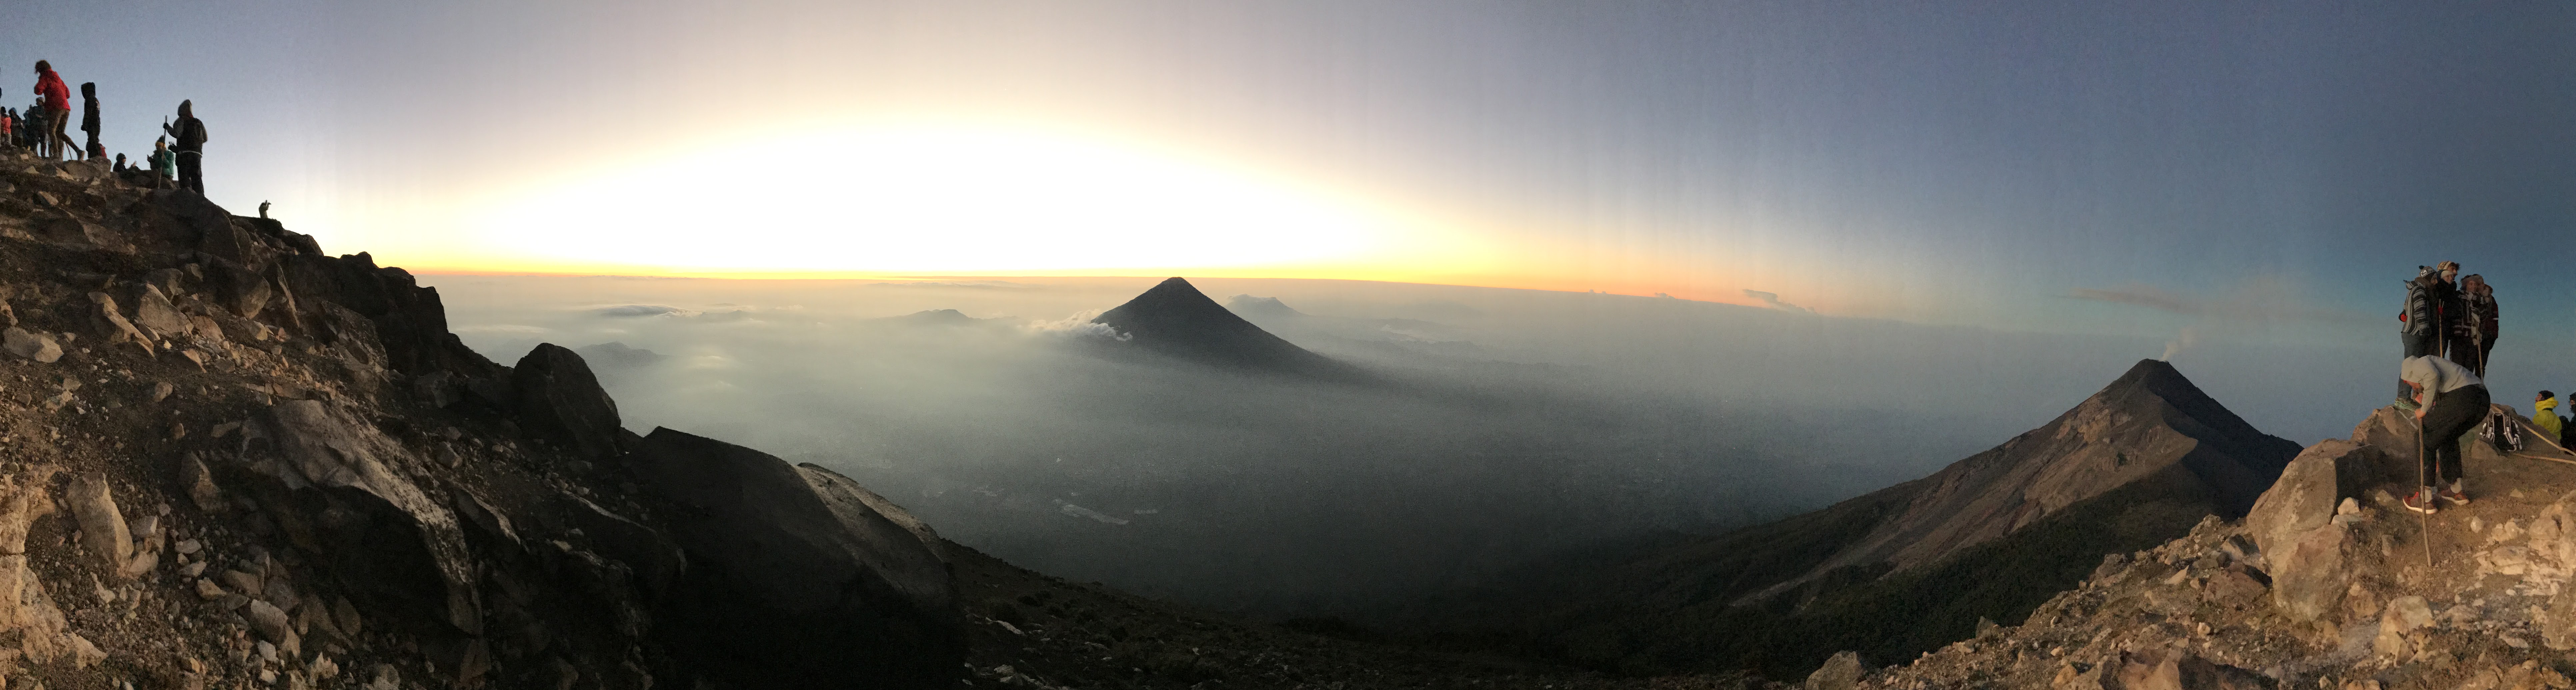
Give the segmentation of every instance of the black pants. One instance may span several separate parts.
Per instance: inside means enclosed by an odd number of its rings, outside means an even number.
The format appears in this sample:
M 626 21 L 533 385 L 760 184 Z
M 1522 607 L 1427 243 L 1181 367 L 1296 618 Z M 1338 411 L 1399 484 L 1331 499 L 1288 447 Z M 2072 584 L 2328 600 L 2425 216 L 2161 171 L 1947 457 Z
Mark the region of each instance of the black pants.
M 2478 371 L 2481 367 L 2481 350 L 2472 338 L 2446 338 L 2447 359 L 2473 372 Z
M 2428 330 L 2421 333 L 2400 332 L 2406 358 L 2421 356 L 2436 356 L 2440 354 L 2440 346 L 2441 340 L 2436 331 Z M 2396 400 L 2412 400 L 2412 390 L 2402 379 L 2397 387 Z
M 2434 396 L 2422 420 L 2426 450 L 2419 458 L 2420 475 L 2438 483 L 2445 483 L 2460 479 L 2462 475 L 2460 438 L 2485 421 L 2490 409 L 2490 397 L 2484 385 L 2471 385 Z
M 202 196 L 204 191 L 201 163 L 201 153 L 193 151 L 182 151 L 177 154 L 177 164 L 181 187 L 194 191 Z

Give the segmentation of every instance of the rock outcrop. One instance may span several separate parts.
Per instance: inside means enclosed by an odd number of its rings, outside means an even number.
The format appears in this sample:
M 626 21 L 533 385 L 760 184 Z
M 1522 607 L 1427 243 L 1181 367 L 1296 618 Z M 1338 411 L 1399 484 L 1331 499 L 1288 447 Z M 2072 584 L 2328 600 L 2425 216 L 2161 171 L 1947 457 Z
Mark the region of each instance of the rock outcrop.
M 0 350 L 10 386 L 0 387 L 0 674 L 11 687 L 556 688 L 956 687 L 965 675 L 961 616 L 935 534 L 891 503 L 842 477 L 714 441 L 662 432 L 655 463 L 631 454 L 645 443 L 620 427 L 615 405 L 577 353 L 547 343 L 510 368 L 485 360 L 451 334 L 436 291 L 362 253 L 337 257 L 272 220 L 235 217 L 192 193 L 131 187 L 89 162 L 49 163 L 0 152 Z
M 618 454 L 618 437 L 622 430 L 615 402 L 607 395 L 582 356 L 569 349 L 549 343 L 541 343 L 524 356 L 513 369 L 512 381 L 522 428 L 540 437 L 566 446 L 584 458 L 605 458 Z
M 707 663 L 730 666 L 736 676 L 763 687 L 850 687 L 877 682 L 927 683 L 951 673 L 964 658 L 962 623 L 937 538 L 910 516 L 847 479 L 813 465 L 795 466 L 755 450 L 658 427 L 646 437 L 632 463 L 636 474 L 690 518 L 672 532 L 691 563 L 675 595 L 662 602 L 660 633 Z

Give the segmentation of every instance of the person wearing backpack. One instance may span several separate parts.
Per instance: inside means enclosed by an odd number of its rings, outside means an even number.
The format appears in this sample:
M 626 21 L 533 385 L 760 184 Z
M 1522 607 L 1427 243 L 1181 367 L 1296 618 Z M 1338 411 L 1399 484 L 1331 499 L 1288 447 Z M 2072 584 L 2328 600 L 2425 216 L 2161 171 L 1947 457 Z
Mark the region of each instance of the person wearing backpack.
M 2461 506 L 2471 502 L 2464 492 L 2460 438 L 2485 422 L 2491 405 L 2487 389 L 2473 372 L 2445 358 L 2426 355 L 2407 358 L 2401 365 L 2401 378 L 2417 404 L 2414 415 L 2423 434 L 2424 451 L 2419 457 L 2419 477 L 2424 478 L 2417 491 L 2401 501 L 2406 509 L 2425 514 L 2436 512 L 2436 501 Z
M 2432 267 L 2419 266 L 2419 274 L 2413 279 L 2405 282 L 2406 296 L 2398 316 L 2404 358 L 2441 354 L 2442 334 L 2447 331 L 2441 317 L 2441 296 L 2444 285 Z M 2414 409 L 2411 390 L 2402 381 L 2395 396 L 2400 409 Z

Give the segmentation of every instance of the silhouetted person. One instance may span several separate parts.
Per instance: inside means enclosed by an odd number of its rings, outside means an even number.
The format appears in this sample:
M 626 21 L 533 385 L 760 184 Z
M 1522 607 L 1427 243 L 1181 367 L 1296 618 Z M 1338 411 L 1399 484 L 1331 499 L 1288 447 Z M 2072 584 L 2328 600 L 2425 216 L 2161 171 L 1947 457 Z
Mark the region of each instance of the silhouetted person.
M 104 158 L 107 154 L 100 139 L 101 125 L 100 103 L 96 95 L 95 82 L 85 82 L 80 87 L 83 98 L 83 112 L 81 129 L 85 132 L 87 141 L 85 149 L 86 156 L 91 159 Z
M 2492 287 L 2483 280 L 2482 276 L 2472 274 L 2461 279 L 2460 283 L 2464 307 L 2464 331 L 2469 341 L 2467 347 L 2473 363 L 2465 364 L 2481 377 L 2486 376 L 2489 357 L 2500 331 L 2498 304 L 2493 295 Z
M 112 167 L 112 172 L 120 177 L 131 170 L 128 164 L 126 154 L 119 153 L 114 156 Z
M 2411 389 L 2419 406 L 2415 412 L 2427 451 L 2420 456 L 2419 475 L 2425 484 L 2402 501 L 2407 509 L 2428 514 L 2436 510 L 2435 500 L 2464 506 L 2470 499 L 2463 493 L 2460 438 L 2483 421 L 2489 412 L 2490 399 L 2482 380 L 2463 366 L 2441 357 L 2420 356 L 2407 358 L 2401 366 L 2401 379 Z
M 43 120 L 37 131 L 42 155 L 55 160 L 61 160 L 64 145 L 75 143 L 65 134 L 70 114 L 70 96 L 68 87 L 46 60 L 38 60 L 33 67 L 39 78 L 35 88 L 39 97 L 38 109 Z
M 259 218 L 264 219 L 268 218 L 268 211 L 271 205 L 269 201 L 263 200 L 258 207 Z
M 180 186 L 203 195 L 204 191 L 201 163 L 203 145 L 207 140 L 207 133 L 202 121 L 193 115 L 192 101 L 184 100 L 177 108 L 178 117 L 176 122 L 164 125 L 165 132 L 174 140 Z

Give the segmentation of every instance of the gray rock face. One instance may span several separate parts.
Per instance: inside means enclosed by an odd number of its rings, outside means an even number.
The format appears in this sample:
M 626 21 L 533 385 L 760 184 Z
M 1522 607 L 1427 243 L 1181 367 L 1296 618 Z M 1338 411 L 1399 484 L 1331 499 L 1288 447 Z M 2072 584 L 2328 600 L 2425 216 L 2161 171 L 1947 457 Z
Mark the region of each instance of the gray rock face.
M 631 462 L 646 487 L 694 517 L 677 523 L 671 536 L 687 554 L 686 573 L 657 608 L 655 632 L 732 683 L 750 687 L 946 687 L 956 683 L 965 650 L 962 624 L 948 568 L 918 522 L 846 478 L 813 466 L 797 467 L 758 451 L 667 429 L 655 429 Z
M 148 353 L 154 351 L 153 341 L 144 335 L 121 314 L 118 305 L 113 297 L 103 292 L 91 292 L 86 295 L 93 306 L 92 319 L 95 327 L 107 343 L 134 342 Z
M 135 309 L 134 324 L 156 339 L 174 339 L 189 332 L 191 324 L 161 289 L 146 282 L 135 294 Z
M 455 513 L 387 466 L 392 462 L 415 463 L 402 446 L 369 427 L 346 421 L 314 400 L 279 403 L 246 428 L 240 465 L 260 503 L 294 541 L 315 552 L 333 554 L 332 569 L 345 583 L 381 594 L 388 600 L 423 609 L 467 634 L 480 632 L 480 602 L 473 584 L 475 569 Z
M 15 327 L 11 327 L 0 333 L 0 348 L 4 348 L 11 354 L 40 363 L 52 363 L 59 360 L 63 353 L 61 348 L 51 335 L 31 332 Z
M 2295 620 L 2311 621 L 2331 613 L 2353 577 L 2346 564 L 2348 529 L 2334 520 L 2340 504 L 2378 484 L 2383 454 L 2371 447 L 2332 438 L 2303 450 L 2283 471 L 2280 479 L 2256 501 L 2246 518 L 2247 531 L 2266 560 L 2272 581 L 2272 602 Z
M 1843 651 L 1832 656 L 1819 668 L 1808 676 L 1802 685 L 1802 690 L 1852 690 L 1869 667 L 1857 652 Z
M 91 473 L 74 478 L 67 490 L 66 502 L 79 526 L 88 550 L 103 561 L 102 565 L 110 571 L 121 570 L 133 556 L 132 542 L 127 525 L 111 495 L 110 489 L 103 475 Z
M 2342 498 L 2356 497 L 2376 483 L 2377 451 L 2347 440 L 2330 439 L 2304 449 L 2283 471 L 2278 481 L 2257 500 L 2245 521 L 2259 548 L 2267 552 L 2276 544 L 2285 544 L 2303 532 L 2321 527 L 2332 519 Z
M 616 436 L 621 428 L 617 408 L 579 354 L 549 342 L 534 348 L 514 366 L 512 376 L 521 424 L 527 432 L 567 445 L 586 457 L 603 458 L 617 454 Z

